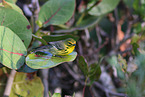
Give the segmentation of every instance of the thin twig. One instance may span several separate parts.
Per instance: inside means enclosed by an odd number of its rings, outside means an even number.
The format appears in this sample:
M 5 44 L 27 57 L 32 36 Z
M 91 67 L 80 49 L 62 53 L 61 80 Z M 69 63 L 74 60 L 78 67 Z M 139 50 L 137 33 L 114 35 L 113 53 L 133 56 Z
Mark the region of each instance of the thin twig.
M 85 97 L 85 93 L 86 85 L 84 85 L 83 92 L 83 97 Z
M 113 37 L 112 38 L 113 41 L 112 48 L 116 47 L 114 46 L 119 43 L 119 39 L 117 38 L 118 30 L 119 17 L 118 14 L 118 8 L 115 8 L 114 13 L 115 17 L 114 15 L 115 19 L 115 21 L 114 30 L 112 34 Z
M 11 72 L 7 81 L 6 87 L 4 93 L 3 97 L 9 97 L 11 90 L 13 82 L 16 72 L 15 70 L 11 70 Z
M 96 32 L 99 44 L 98 46 L 100 46 L 102 42 L 102 39 L 100 33 L 100 28 L 99 30 L 98 26 L 96 26 Z
M 132 21 L 129 21 L 128 26 L 126 27 L 128 27 L 125 34 L 125 38 L 128 37 L 131 31 L 132 25 Z

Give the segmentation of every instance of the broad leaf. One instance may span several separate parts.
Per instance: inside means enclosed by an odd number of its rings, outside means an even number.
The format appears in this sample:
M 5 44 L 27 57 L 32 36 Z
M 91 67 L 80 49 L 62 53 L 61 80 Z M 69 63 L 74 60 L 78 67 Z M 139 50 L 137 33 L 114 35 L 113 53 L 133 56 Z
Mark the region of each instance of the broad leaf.
M 17 0 L 4 0 L 11 3 L 16 3 Z
M 73 52 L 68 55 L 58 56 L 54 56 L 50 53 L 49 52 L 41 51 L 42 52 L 37 52 L 29 54 L 26 58 L 26 64 L 30 67 L 34 69 L 45 69 L 54 67 L 62 63 L 66 62 L 70 62 L 74 60 L 76 58 L 77 54 L 76 52 Z
M 4 65 L 12 69 L 17 69 L 21 67 L 24 63 L 25 59 L 26 54 L 27 56 L 27 51 L 25 46 L 23 42 L 21 40 L 13 31 L 6 27 L 2 26 L 0 26 L 0 62 Z
M 21 68 L 16 71 L 21 72 L 30 73 L 35 72 L 39 69 L 33 69 L 28 66 L 25 64 L 21 67 Z
M 132 8 L 132 7 L 134 0 L 123 0 L 126 5 L 130 8 Z M 136 5 L 138 5 L 137 3 Z
M 89 11 L 89 14 L 92 15 L 98 16 L 103 15 L 115 9 L 118 4 L 120 1 L 121 0 L 102 0 L 98 5 L 92 8 L 93 9 Z
M 48 36 L 44 36 L 41 38 L 48 42 L 59 41 L 60 40 L 64 40 L 68 38 L 72 38 L 77 41 L 79 38 L 78 36 L 72 35 L 46 35 Z
M 28 78 L 26 73 L 23 73 L 17 72 L 15 76 L 14 81 L 12 87 L 11 94 L 10 92 L 10 97 L 45 97 L 43 96 L 43 92 L 44 90 L 43 85 L 40 78 L 34 75 L 33 75 L 31 79 L 29 77 Z
M 40 12 L 39 11 L 38 23 L 37 21 L 38 25 L 42 26 L 43 25 L 45 27 L 51 24 L 56 25 L 63 24 L 67 22 L 72 16 L 75 8 L 75 0 L 50 0 L 48 1 L 42 6 Z
M 4 1 L 5 2 L 0 3 L 0 6 L 2 4 L 5 8 L 9 8 L 13 9 L 22 14 L 23 14 L 22 10 L 16 5 L 15 4 Z
M 88 15 L 90 16 L 85 17 L 79 25 L 76 26 L 82 29 L 88 28 L 93 26 L 99 23 L 100 21 L 104 16 L 96 17 L 98 16 L 92 16 Z
M 119 63 L 118 64 L 118 60 L 116 56 L 111 56 L 113 57 L 109 57 L 107 60 L 110 65 L 114 68 L 116 68 L 117 72 L 117 76 L 122 79 L 124 79 L 125 78 L 124 73 L 122 70 L 122 69 Z
M 86 61 L 83 56 L 80 56 L 78 62 L 78 64 L 81 70 L 84 74 L 84 75 L 88 75 L 88 65 Z
M 91 64 L 89 67 L 89 74 L 88 75 L 91 82 L 91 83 L 99 79 L 101 74 L 101 69 L 99 64 L 93 63 L 95 64 Z
M 23 41 L 25 46 L 26 46 L 26 49 L 29 45 L 32 37 L 32 32 L 31 27 L 28 21 L 23 15 L 16 11 L 12 9 L 1 7 L 0 8 L 0 24 L 3 26 L 5 26 L 9 28 L 16 34 L 20 37 L 21 41 Z

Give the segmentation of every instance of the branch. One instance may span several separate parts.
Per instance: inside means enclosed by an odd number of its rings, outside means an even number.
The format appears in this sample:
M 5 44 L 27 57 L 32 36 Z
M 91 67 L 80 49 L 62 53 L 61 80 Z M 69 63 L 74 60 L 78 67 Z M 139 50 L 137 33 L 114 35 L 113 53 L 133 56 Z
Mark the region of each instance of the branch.
M 7 81 L 6 87 L 4 93 L 3 97 L 9 97 L 11 90 L 13 82 L 16 72 L 15 70 L 11 70 L 11 72 Z
M 37 24 L 35 22 L 38 18 L 38 14 L 40 10 L 39 1 L 37 0 L 32 0 L 32 10 L 33 16 L 32 14 L 33 18 L 33 25 L 34 27 L 33 32 L 36 33 L 39 28 Z

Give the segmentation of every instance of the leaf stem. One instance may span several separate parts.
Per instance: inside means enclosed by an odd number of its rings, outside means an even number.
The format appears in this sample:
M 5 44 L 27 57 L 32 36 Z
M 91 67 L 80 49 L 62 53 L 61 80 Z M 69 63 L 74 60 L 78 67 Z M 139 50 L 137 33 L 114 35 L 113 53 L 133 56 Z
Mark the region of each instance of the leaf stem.
M 88 75 L 85 80 L 85 84 L 83 90 L 83 97 L 85 96 L 85 91 L 87 83 L 88 77 Z

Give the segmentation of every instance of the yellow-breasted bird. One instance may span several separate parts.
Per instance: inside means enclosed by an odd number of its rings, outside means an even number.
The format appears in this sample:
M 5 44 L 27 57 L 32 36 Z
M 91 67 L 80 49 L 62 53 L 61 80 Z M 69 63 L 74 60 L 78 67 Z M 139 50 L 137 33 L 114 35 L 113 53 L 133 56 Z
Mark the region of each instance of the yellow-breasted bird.
M 70 38 L 67 39 L 53 42 L 49 42 L 49 45 L 41 47 L 40 48 L 36 50 L 36 52 L 38 51 L 42 52 L 40 51 L 49 52 L 53 55 L 57 55 L 59 56 L 63 55 L 67 55 L 71 53 L 71 51 L 72 53 L 76 45 L 76 41 L 74 39 Z

